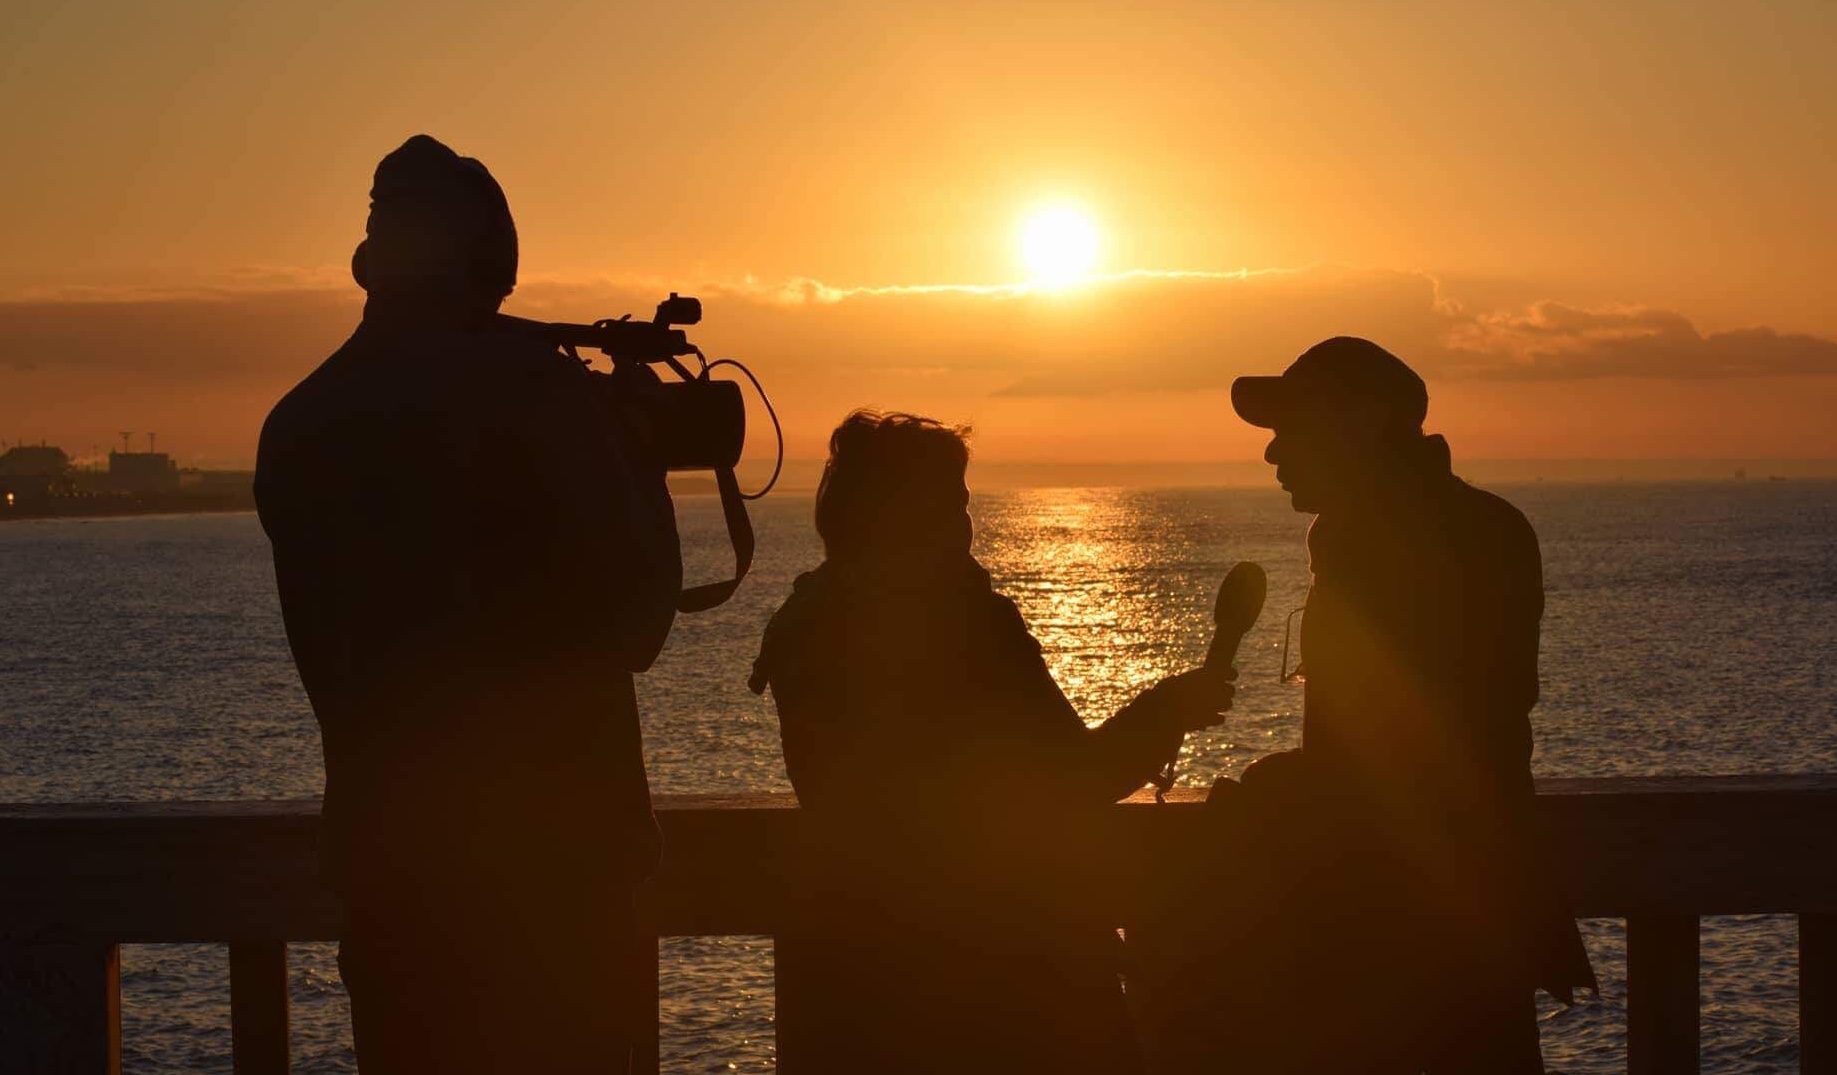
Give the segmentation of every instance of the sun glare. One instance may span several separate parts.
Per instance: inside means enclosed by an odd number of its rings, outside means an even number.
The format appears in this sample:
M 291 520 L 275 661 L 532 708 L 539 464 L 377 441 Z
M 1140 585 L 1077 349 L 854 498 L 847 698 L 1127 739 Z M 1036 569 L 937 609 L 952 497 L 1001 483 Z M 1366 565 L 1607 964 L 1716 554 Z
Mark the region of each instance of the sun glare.
M 1054 206 L 1035 211 L 1024 221 L 1020 234 L 1020 255 L 1036 283 L 1051 286 L 1073 283 L 1088 277 L 1096 265 L 1099 243 L 1097 228 L 1089 216 L 1078 208 L 1069 206 Z

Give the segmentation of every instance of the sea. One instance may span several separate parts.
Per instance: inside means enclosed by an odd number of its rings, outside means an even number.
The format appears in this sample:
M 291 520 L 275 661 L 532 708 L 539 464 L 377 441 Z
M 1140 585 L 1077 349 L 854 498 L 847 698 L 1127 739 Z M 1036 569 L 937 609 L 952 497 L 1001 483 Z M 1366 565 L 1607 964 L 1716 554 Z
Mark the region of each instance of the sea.
M 1837 674 L 1826 665 L 1837 637 L 1837 482 L 1789 481 L 1495 485 L 1526 512 L 1542 538 L 1548 594 L 1534 768 L 1539 775 L 1837 773 Z M 18 522 L 0 524 L 0 801 L 258 800 L 315 797 L 323 784 L 319 738 L 285 646 L 266 541 L 253 515 L 199 515 Z M 1201 787 L 1299 739 L 1300 687 L 1279 682 L 1284 620 L 1305 600 L 1305 522 L 1275 489 L 1034 488 L 976 494 L 977 553 L 1042 642 L 1054 676 L 1088 722 L 1106 718 L 1144 686 L 1200 661 L 1209 637 L 1211 600 L 1222 574 L 1239 559 L 1260 562 L 1270 575 L 1267 610 L 1245 643 L 1235 710 L 1221 727 L 1190 737 L 1180 768 L 1182 782 Z M 820 561 L 809 495 L 775 495 L 754 506 L 760 551 L 752 575 L 728 606 L 679 620 L 665 653 L 640 684 L 649 772 L 656 793 L 746 794 L 787 790 L 773 706 L 744 687 L 762 628 L 797 576 Z M 739 936 L 668 940 L 662 948 L 662 1050 L 665 1070 L 690 1074 L 774 1068 L 771 939 Z M 1797 1071 L 1796 928 L 1790 916 L 1706 918 L 1702 935 L 1703 1070 L 1720 1073 Z M 123 1070 L 131 1073 L 230 1072 L 227 955 L 221 946 L 149 945 L 123 948 Z M 1585 1074 L 1625 1070 L 1624 922 L 1586 919 L 1584 934 L 1603 983 L 1599 996 L 1567 1009 L 1545 1002 L 1539 1015 L 1550 1070 Z M 330 944 L 295 944 L 289 949 L 296 1073 L 354 1072 L 345 997 Z M 716 501 L 692 495 L 677 502 L 691 577 L 713 579 L 732 566 Z M 924 1017 L 915 1012 L 912 1039 L 923 1047 Z

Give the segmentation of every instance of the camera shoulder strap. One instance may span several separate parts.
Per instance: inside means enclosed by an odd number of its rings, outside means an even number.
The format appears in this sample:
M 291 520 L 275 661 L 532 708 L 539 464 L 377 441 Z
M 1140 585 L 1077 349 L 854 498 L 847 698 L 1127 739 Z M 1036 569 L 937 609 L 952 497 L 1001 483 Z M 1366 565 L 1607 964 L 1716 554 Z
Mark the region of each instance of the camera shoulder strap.
M 727 601 L 733 594 L 750 569 L 755 549 L 755 537 L 734 470 L 729 466 L 714 471 L 727 529 L 735 553 L 736 567 L 733 579 L 685 588 L 678 597 L 677 610 L 684 613 L 695 613 L 715 607 Z

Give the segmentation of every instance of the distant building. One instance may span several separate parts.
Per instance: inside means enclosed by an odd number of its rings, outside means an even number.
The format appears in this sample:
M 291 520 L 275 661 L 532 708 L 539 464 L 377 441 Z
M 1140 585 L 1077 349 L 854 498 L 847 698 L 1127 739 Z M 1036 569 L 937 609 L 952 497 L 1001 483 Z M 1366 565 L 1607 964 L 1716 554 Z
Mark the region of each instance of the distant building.
M 190 500 L 221 503 L 236 502 L 253 506 L 253 471 L 187 470 L 180 471 L 181 493 Z
M 69 457 L 61 448 L 43 445 L 34 446 L 18 445 L 0 455 L 0 507 L 8 507 L 67 493 L 71 483 Z
M 108 486 L 117 491 L 140 494 L 170 492 L 178 489 L 180 480 L 177 466 L 168 454 L 155 452 L 115 452 L 109 453 Z

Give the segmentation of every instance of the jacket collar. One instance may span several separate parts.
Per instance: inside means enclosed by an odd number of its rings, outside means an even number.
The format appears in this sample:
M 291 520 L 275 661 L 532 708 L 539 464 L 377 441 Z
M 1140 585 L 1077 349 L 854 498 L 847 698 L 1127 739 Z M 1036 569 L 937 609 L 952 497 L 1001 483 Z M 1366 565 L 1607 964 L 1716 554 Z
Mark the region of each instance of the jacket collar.
M 1452 475 L 1451 451 L 1444 437 L 1438 434 L 1418 438 L 1392 457 L 1387 466 L 1377 469 L 1371 492 L 1362 502 L 1321 512 L 1308 530 L 1309 563 L 1317 570 L 1322 562 L 1332 564 L 1382 543 L 1383 535 L 1407 531 L 1413 521 L 1428 517 L 1425 503 L 1441 495 L 1459 480 Z

